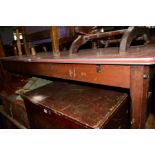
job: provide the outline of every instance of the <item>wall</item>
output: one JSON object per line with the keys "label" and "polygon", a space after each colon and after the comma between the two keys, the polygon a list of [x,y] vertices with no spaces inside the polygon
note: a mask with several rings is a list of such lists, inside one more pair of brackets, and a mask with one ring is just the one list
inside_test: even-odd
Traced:
{"label": "wall", "polygon": [[0,26],[0,36],[2,40],[3,44],[3,45],[7,45],[12,43],[13,39],[13,27],[9,26]]}

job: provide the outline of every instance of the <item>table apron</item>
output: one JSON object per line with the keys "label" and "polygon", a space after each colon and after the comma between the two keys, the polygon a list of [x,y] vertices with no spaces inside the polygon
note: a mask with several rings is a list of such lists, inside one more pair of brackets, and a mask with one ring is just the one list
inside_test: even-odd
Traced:
{"label": "table apron", "polygon": [[22,73],[29,73],[29,74],[45,76],[70,80],[85,82],[91,83],[100,84],[125,88],[130,88],[130,66],[126,65],[103,65],[97,64],[99,65],[93,64],[67,64],[47,63],[46,63],[26,62],[10,61],[2,61],[4,68],[10,71]]}

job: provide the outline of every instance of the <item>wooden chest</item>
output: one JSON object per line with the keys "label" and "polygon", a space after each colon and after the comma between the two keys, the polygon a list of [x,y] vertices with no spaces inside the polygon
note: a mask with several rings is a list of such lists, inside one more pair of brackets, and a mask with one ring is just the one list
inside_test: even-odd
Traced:
{"label": "wooden chest", "polygon": [[62,129],[75,128],[129,128],[129,122],[128,101],[128,97],[127,93],[106,89],[102,86],[92,86],[69,83],[60,82],[56,81],[56,82],[24,94],[23,96],[24,102],[26,107],[31,128],[53,128],[57,129],[62,128]]}

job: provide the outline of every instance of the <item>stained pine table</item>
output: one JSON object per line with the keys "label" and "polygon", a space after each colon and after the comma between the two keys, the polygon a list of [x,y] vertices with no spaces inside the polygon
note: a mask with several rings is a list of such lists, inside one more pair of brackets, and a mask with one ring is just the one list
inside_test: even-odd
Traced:
{"label": "stained pine table", "polygon": [[111,48],[93,49],[81,50],[77,53],[70,55],[68,51],[64,52],[61,52],[61,56],[57,57],[54,57],[51,52],[37,54],[36,56],[20,56],[6,57],[1,60],[2,66],[9,71],[21,73],[27,73],[35,75],[40,75],[44,76],[78,81],[97,84],[130,89],[131,107],[132,116],[131,121],[132,128],[145,128],[146,114],[147,109],[148,93],[150,80],[154,77],[155,69],[155,45],[145,45],[141,46],[136,46],[130,47],[126,53],[118,53],[119,49],[117,47]]}

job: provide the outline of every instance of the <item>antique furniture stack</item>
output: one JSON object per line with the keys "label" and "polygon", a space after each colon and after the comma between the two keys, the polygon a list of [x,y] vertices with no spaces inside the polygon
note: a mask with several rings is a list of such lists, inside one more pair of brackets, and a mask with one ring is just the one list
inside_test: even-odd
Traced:
{"label": "antique furniture stack", "polygon": [[[150,37],[148,29],[144,27],[128,27],[130,28],[115,31],[90,33],[78,36],[71,45],[69,51],[61,52],[57,49],[57,45],[53,43],[54,48],[53,55],[51,52],[39,53],[34,56],[28,55],[9,57],[2,58],[1,62],[3,66],[7,71],[34,75],[51,78],[54,82],[51,84],[24,94],[22,95],[26,106],[31,128],[129,128],[131,123],[131,128],[145,128],[145,121],[146,123],[150,87],[149,86],[154,77],[155,51],[155,45],[149,44],[150,40]],[[81,47],[80,46],[89,41],[92,41],[92,49],[77,50]],[[143,45],[130,46],[134,39],[137,43],[142,41]],[[110,44],[118,44],[120,42],[120,47],[109,47]],[[104,48],[98,48],[98,43],[103,44]]]}

